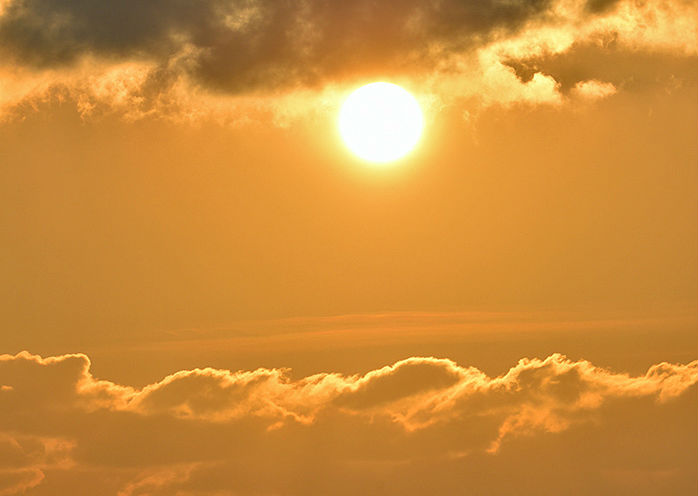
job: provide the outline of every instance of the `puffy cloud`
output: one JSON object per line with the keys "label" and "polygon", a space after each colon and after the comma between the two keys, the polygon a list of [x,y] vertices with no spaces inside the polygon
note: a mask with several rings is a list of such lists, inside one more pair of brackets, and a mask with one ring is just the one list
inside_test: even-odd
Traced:
{"label": "puffy cloud", "polygon": [[191,121],[205,116],[239,123],[262,114],[284,122],[300,108],[305,112],[329,101],[332,106],[357,81],[389,77],[408,84],[417,79],[422,98],[443,105],[467,99],[482,105],[538,104],[559,105],[567,96],[552,74],[534,70],[525,81],[509,68],[535,57],[565,54],[581,45],[602,46],[604,51],[655,51],[693,56],[696,50],[696,26],[692,3],[675,0],[638,3],[630,0],[606,1],[551,0],[419,2],[415,0],[335,2],[319,0],[270,1],[258,0],[153,1],[87,2],[80,0],[6,0],[0,9],[0,53],[5,62],[0,75],[0,104],[6,117],[23,113],[42,102],[71,99],[84,117],[111,111],[132,119],[155,115]]}
{"label": "puffy cloud", "polygon": [[[409,467],[423,467],[425,456],[451,464],[466,459],[472,463],[506,467],[513,449],[545,439],[583,434],[599,444],[609,436],[630,436],[616,425],[644,418],[659,423],[652,435],[646,434],[647,449],[662,450],[676,429],[689,431],[695,419],[698,360],[685,365],[664,363],[652,366],[644,376],[633,377],[601,369],[586,361],[572,361],[557,353],[545,359],[523,359],[502,376],[492,378],[475,368],[461,366],[448,359],[410,358],[359,376],[325,373],[292,380],[287,370],[267,369],[234,372],[210,368],[181,371],[140,389],[93,378],[88,357],[80,354],[43,358],[24,352],[17,355],[0,355],[0,423],[4,431],[0,440],[3,489],[9,495],[34,486],[56,494],[53,479],[72,478],[71,484],[85,485],[88,474],[106,473],[118,494],[211,494],[278,492],[285,494],[323,493],[323,485],[295,487],[293,481],[305,480],[319,469],[340,478],[357,477],[367,485],[380,473],[392,477]],[[651,467],[630,465],[631,470],[674,470],[665,482],[686,484],[693,475],[682,466],[661,467],[652,462]],[[269,469],[275,472],[275,483],[260,475]],[[682,453],[695,447],[689,444],[674,447]],[[634,435],[649,427],[641,422]],[[655,489],[665,487],[659,483],[650,486]]]}
{"label": "puffy cloud", "polygon": [[572,91],[581,98],[592,100],[603,99],[616,93],[617,91],[616,87],[611,83],[606,83],[594,80],[577,82]]}

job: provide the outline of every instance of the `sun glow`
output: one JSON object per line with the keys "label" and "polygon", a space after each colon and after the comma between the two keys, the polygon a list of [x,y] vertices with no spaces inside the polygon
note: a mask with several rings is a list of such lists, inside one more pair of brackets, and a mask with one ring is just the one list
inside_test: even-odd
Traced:
{"label": "sun glow", "polygon": [[410,93],[395,84],[383,82],[375,82],[361,87],[353,92],[345,101],[339,114],[339,131],[345,143],[354,154],[363,159],[375,163],[385,163],[394,161],[402,157],[415,147],[421,135],[424,122],[422,113],[418,103]]}

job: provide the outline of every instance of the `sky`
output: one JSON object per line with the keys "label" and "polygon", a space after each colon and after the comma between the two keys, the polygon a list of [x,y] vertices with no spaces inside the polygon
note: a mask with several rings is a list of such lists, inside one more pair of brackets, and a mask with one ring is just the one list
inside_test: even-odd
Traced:
{"label": "sky", "polygon": [[[698,187],[698,90],[696,1],[675,0],[483,0],[397,1],[263,0],[0,0],[0,495],[402,495],[445,494],[695,495],[698,490]],[[375,80],[396,83],[414,95],[424,114],[424,131],[415,149],[394,164],[376,165],[357,158],[343,143],[337,124],[340,107],[352,91]]]}

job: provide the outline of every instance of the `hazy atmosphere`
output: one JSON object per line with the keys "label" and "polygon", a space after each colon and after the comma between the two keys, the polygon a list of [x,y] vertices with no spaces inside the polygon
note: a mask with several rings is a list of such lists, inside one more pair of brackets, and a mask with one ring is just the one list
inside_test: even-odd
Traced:
{"label": "hazy atmosphere", "polygon": [[[287,0],[0,0],[0,495],[439,495],[695,495],[698,490],[698,68],[695,0],[439,0]],[[368,87],[380,89],[367,104],[355,96]]]}

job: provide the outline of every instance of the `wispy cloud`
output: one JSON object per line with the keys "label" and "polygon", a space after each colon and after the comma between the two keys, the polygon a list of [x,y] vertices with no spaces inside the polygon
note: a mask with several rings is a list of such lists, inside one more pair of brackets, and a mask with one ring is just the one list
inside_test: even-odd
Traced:
{"label": "wispy cloud", "polygon": [[311,349],[315,350],[440,341],[456,342],[477,336],[517,336],[548,332],[552,336],[567,332],[582,331],[590,333],[603,333],[611,330],[641,332],[662,327],[673,328],[692,325],[695,318],[693,309],[673,305],[668,311],[643,314],[618,312],[597,312],[592,319],[583,311],[486,311],[432,312],[424,311],[371,313],[238,321],[221,327],[175,329],[150,332],[136,345],[130,345],[129,350],[167,350],[224,348],[240,350],[255,349],[276,350]]}

